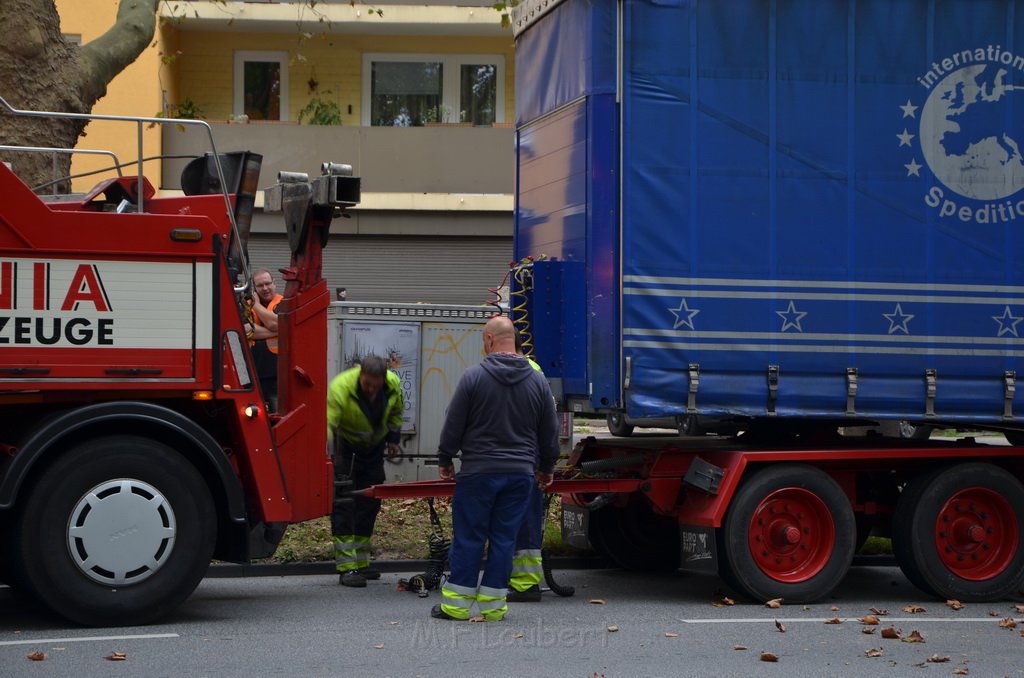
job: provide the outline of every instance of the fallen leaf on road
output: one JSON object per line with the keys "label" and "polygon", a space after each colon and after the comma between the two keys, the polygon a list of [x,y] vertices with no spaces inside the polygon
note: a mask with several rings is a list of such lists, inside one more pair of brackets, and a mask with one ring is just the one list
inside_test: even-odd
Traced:
{"label": "fallen leaf on road", "polygon": [[894,627],[889,627],[881,630],[881,637],[888,639],[898,639],[902,637],[902,632]]}
{"label": "fallen leaf on road", "polygon": [[29,660],[36,661],[40,661],[45,660],[47,656],[44,652],[39,651],[35,651],[28,654],[27,657]]}
{"label": "fallen leaf on road", "polygon": [[877,629],[875,627],[871,626],[866,626],[862,627],[861,632],[865,634],[874,634]]}
{"label": "fallen leaf on road", "polygon": [[391,620],[387,623],[390,625],[395,625],[399,624],[399,621],[395,620]]}
{"label": "fallen leaf on road", "polygon": [[478,615],[478,616],[471,617],[468,621],[476,623],[484,622],[486,621],[484,617],[482,615]]}
{"label": "fallen leaf on road", "polygon": [[957,667],[952,671],[952,675],[968,675],[969,671],[967,667]]}
{"label": "fallen leaf on road", "polygon": [[922,613],[926,611],[924,607],[917,605],[913,604],[909,604],[903,608],[903,611],[907,613],[914,614]]}
{"label": "fallen leaf on road", "polygon": [[942,656],[938,654],[934,654],[925,661],[932,663],[944,663],[950,661],[950,656]]}
{"label": "fallen leaf on road", "polygon": [[607,627],[608,632],[613,632],[611,633],[617,632],[619,631],[619,627],[615,625],[611,625]]}
{"label": "fallen leaf on road", "polygon": [[723,597],[721,602],[725,605],[730,606],[736,605],[735,604],[735,600],[732,599],[726,596],[727,597]]}
{"label": "fallen leaf on road", "polygon": [[924,643],[925,639],[923,635],[917,630],[912,630],[908,636],[901,638],[901,642],[916,643]]}
{"label": "fallen leaf on road", "polygon": [[812,607],[804,605],[802,609],[804,610],[802,611],[810,611]]}
{"label": "fallen leaf on road", "polygon": [[837,606],[833,606],[829,609],[832,611],[839,611],[840,608]]}
{"label": "fallen leaf on road", "polygon": [[113,651],[111,655],[110,655],[105,658],[110,661],[125,661],[127,658],[126,653],[118,651]]}
{"label": "fallen leaf on road", "polygon": [[832,618],[824,620],[824,624],[841,624],[843,623],[841,619],[837,617]]}
{"label": "fallen leaf on road", "polygon": [[748,648],[747,646],[741,645],[735,645],[733,649],[738,651],[747,650]]}
{"label": "fallen leaf on road", "polygon": [[670,631],[664,633],[664,636],[670,638],[674,638],[679,636],[679,633]]}
{"label": "fallen leaf on road", "polygon": [[761,661],[766,662],[778,662],[779,660],[778,656],[771,652],[762,651],[759,657]]}
{"label": "fallen leaf on road", "polygon": [[604,605],[608,602],[607,601],[603,599],[590,599],[589,602],[590,604],[599,605]]}
{"label": "fallen leaf on road", "polygon": [[386,644],[380,643],[379,643],[372,646],[376,649],[384,649],[385,645]]}
{"label": "fallen leaf on road", "polygon": [[525,637],[523,633],[516,633],[512,635],[513,638],[518,639]]}
{"label": "fallen leaf on road", "polygon": [[765,606],[772,609],[776,609],[781,607],[783,602],[783,598],[776,598],[765,602]]}
{"label": "fallen leaf on road", "polygon": [[865,656],[874,658],[883,656],[884,653],[882,648],[871,648],[865,651]]}
{"label": "fallen leaf on road", "polygon": [[1017,604],[1013,607],[1015,607],[1016,612],[1023,614],[1024,614],[1024,604]]}
{"label": "fallen leaf on road", "polygon": [[946,601],[947,606],[954,610],[958,610],[963,609],[964,605],[959,601],[954,599],[951,599]]}
{"label": "fallen leaf on road", "polygon": [[872,607],[868,610],[877,616],[884,616],[888,615],[888,611],[885,609],[880,609]]}
{"label": "fallen leaf on road", "polygon": [[775,625],[778,631],[782,632],[786,632],[786,628],[784,624],[781,623],[777,620],[775,620]]}
{"label": "fallen leaf on road", "polygon": [[1001,616],[1001,613],[995,610],[989,610],[988,615],[992,617],[997,617]]}
{"label": "fallen leaf on road", "polygon": [[878,625],[880,622],[877,616],[869,615],[859,620],[862,624],[869,625]]}
{"label": "fallen leaf on road", "polygon": [[1012,618],[1002,618],[998,624],[1000,628],[1012,629],[1017,626],[1017,622]]}

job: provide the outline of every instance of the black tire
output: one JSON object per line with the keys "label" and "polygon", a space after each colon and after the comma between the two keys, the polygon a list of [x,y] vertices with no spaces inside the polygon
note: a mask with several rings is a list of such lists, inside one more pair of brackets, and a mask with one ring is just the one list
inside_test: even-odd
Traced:
{"label": "black tire", "polygon": [[892,520],[892,543],[893,553],[902,572],[911,583],[920,590],[930,596],[937,596],[936,590],[932,589],[922,575],[914,556],[913,515],[922,494],[929,485],[945,469],[939,468],[924,473],[910,480],[900,494]]}
{"label": "black tire", "polygon": [[609,431],[612,435],[623,437],[627,437],[631,436],[634,430],[634,426],[626,423],[624,414],[620,413],[611,413],[607,415],[607,424]]}
{"label": "black tire", "polygon": [[921,589],[942,599],[954,599],[971,602],[986,602],[1003,599],[1018,589],[1024,579],[1024,484],[1009,472],[995,465],[983,463],[965,463],[929,474],[909,485],[897,509],[898,524],[894,521],[894,551],[908,578]]}
{"label": "black tire", "polygon": [[622,507],[612,506],[593,511],[589,515],[588,538],[596,551],[623,569],[634,571],[675,571],[680,565],[680,546],[678,522],[674,519],[654,513],[649,507],[638,503]]}
{"label": "black tire", "polygon": [[216,538],[216,513],[208,488],[195,467],[173,449],[151,439],[128,435],[99,438],[80,444],[55,460],[28,491],[26,502],[15,530],[15,549],[22,554],[18,566],[37,598],[58,614],[74,622],[90,626],[129,626],[149,623],[169,613],[193,592],[208,568]]}
{"label": "black tire", "polygon": [[850,501],[836,481],[818,468],[799,464],[789,464],[762,469],[743,481],[733,497],[722,526],[717,532],[721,576],[740,592],[759,602],[781,597],[788,603],[806,603],[821,599],[834,589],[848,572],[856,545],[856,522]]}

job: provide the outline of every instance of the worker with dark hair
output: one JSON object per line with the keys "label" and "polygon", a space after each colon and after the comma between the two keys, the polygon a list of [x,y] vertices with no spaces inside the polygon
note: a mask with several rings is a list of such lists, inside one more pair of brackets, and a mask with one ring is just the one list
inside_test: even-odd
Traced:
{"label": "worker with dark hair", "polygon": [[[514,327],[508,318],[501,316],[490,319],[482,330],[486,357],[482,363],[469,368],[459,380],[449,406],[440,437],[438,456],[440,478],[456,480],[452,508],[454,538],[449,554],[451,575],[442,588],[443,602],[431,609],[431,616],[438,619],[467,620],[474,604],[487,621],[501,620],[508,611],[506,597],[517,531],[521,524],[531,484],[550,486],[558,453],[558,430],[553,399],[547,381],[515,352]],[[453,459],[461,453],[462,467],[456,478]],[[481,578],[480,568],[486,543],[487,564]]]}
{"label": "worker with dark hair", "polygon": [[[385,360],[377,355],[363,357],[359,365],[342,372],[333,379],[328,388],[327,411],[328,435],[334,440],[334,466],[336,477],[339,481],[350,480],[353,491],[385,482],[384,453],[393,458],[398,454],[404,407],[403,396],[398,376],[388,369]],[[353,587],[365,587],[368,579],[380,579],[380,572],[370,567],[370,545],[375,521],[381,506],[381,500],[358,496],[350,499],[335,494],[332,515],[332,533],[339,584]]]}

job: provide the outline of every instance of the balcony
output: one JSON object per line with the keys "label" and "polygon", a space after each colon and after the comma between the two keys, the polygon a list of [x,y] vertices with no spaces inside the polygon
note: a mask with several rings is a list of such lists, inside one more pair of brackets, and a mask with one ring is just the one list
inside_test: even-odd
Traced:
{"label": "balcony", "polygon": [[[375,127],[298,125],[294,123],[260,123],[234,124],[211,122],[217,151],[249,150],[263,155],[261,186],[274,183],[278,171],[296,171],[318,176],[321,162],[328,161],[352,164],[355,174],[361,177],[363,194],[389,193],[410,194],[452,194],[502,197],[507,210],[511,210],[511,195],[514,190],[514,134],[511,128],[473,127]],[[204,130],[196,126],[182,128],[166,124],[163,128],[163,154],[197,156],[210,149]],[[180,190],[179,177],[188,159],[167,159],[162,163],[163,190]]]}

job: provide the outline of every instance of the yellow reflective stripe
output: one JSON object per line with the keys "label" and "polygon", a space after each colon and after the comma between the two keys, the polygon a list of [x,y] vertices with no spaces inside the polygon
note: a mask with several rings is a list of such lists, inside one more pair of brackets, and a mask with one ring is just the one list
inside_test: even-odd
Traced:
{"label": "yellow reflective stripe", "polygon": [[442,588],[442,594],[444,599],[441,604],[441,609],[450,616],[456,619],[464,620],[469,618],[471,608],[475,599],[475,589],[454,585],[450,585],[446,583]]}
{"label": "yellow reflective stripe", "polygon": [[506,599],[506,589],[498,589],[481,586],[476,601],[481,615],[488,621],[499,621],[504,617],[508,610]]}
{"label": "yellow reflective stripe", "polygon": [[365,536],[349,535],[332,536],[334,544],[336,571],[342,572],[365,568],[370,566],[370,538]]}

